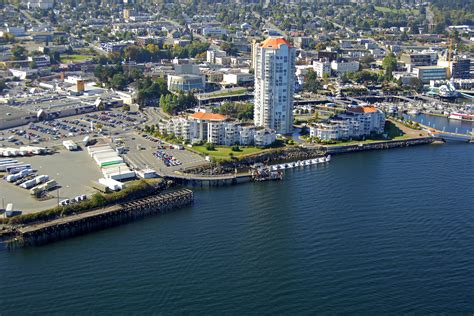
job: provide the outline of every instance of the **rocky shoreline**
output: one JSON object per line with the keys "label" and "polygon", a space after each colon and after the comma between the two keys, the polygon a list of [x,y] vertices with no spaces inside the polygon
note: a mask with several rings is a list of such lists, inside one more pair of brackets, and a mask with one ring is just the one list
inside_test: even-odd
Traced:
{"label": "rocky shoreline", "polygon": [[284,162],[303,160],[324,156],[325,152],[317,148],[291,147],[280,148],[253,155],[238,159],[216,163],[213,163],[209,165],[185,169],[183,172],[190,175],[219,175],[235,173],[235,171],[239,172],[246,171],[252,166],[257,163],[270,164],[274,164]]}

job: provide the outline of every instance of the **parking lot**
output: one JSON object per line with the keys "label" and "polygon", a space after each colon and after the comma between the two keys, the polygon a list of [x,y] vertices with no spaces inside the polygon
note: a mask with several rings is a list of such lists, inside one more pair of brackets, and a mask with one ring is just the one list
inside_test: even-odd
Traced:
{"label": "parking lot", "polygon": [[82,194],[89,195],[98,192],[90,186],[92,181],[97,181],[102,175],[99,168],[89,156],[86,151],[79,151],[71,152],[64,149],[54,155],[38,156],[16,158],[18,160],[31,165],[38,175],[48,175],[50,179],[54,179],[58,183],[59,187],[48,192],[49,199],[39,201],[32,196],[29,191],[4,180],[0,178],[0,196],[5,204],[9,203],[13,203],[15,208],[26,213],[47,209],[56,206],[58,202],[58,191],[59,193],[59,200],[70,199]]}
{"label": "parking lot", "polygon": [[[170,144],[161,141],[155,138],[141,135],[142,136],[128,137],[124,140],[124,145],[132,149],[126,155],[126,160],[134,167],[138,169],[147,168],[155,169],[160,175],[169,175],[176,171],[182,170],[191,167],[201,165],[208,163],[204,158],[192,152],[182,149],[176,149]],[[169,157],[175,164],[167,164],[163,156]],[[164,155],[157,155],[158,152]]]}
{"label": "parking lot", "polygon": [[[59,200],[70,199],[83,194],[89,195],[98,192],[91,187],[91,181],[96,181],[103,176],[99,168],[86,152],[82,141],[86,136],[99,141],[103,138],[108,141],[117,136],[130,134],[135,135],[135,130],[146,121],[146,117],[140,113],[126,113],[120,110],[107,111],[90,113],[34,123],[19,127],[0,131],[0,147],[17,147],[29,145],[54,149],[55,154],[43,156],[17,157],[13,158],[30,165],[36,171],[35,176],[47,175],[58,183],[59,190],[55,188],[48,192],[46,199],[39,200],[33,197],[29,191],[5,180],[0,179],[0,196],[4,204],[13,203],[15,208],[26,213],[47,209],[57,205],[59,192]],[[80,150],[71,152],[65,149],[61,143],[65,140],[73,140],[80,146]]]}
{"label": "parking lot", "polygon": [[16,128],[9,129],[0,131],[0,147],[17,147],[26,145],[30,145],[44,147],[52,147],[61,144],[63,140],[70,139],[80,142],[87,135],[94,137],[110,136],[117,135],[133,131],[146,121],[146,117],[140,113],[125,113],[118,110],[108,111],[89,113],[70,117],[38,122]]}

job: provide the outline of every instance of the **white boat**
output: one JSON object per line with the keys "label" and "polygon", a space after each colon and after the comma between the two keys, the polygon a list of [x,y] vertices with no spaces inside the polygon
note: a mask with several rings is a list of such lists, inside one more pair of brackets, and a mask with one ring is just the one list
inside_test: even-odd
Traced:
{"label": "white boat", "polygon": [[452,113],[447,117],[450,119],[457,120],[474,121],[474,115],[459,113]]}

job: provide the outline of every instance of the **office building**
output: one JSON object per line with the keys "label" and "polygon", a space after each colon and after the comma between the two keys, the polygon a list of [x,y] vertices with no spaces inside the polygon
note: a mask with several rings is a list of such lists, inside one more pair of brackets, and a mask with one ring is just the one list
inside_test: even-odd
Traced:
{"label": "office building", "polygon": [[447,69],[446,67],[438,66],[421,66],[419,67],[415,67],[413,72],[417,77],[419,79],[424,83],[428,83],[432,80],[443,80],[447,78]]}

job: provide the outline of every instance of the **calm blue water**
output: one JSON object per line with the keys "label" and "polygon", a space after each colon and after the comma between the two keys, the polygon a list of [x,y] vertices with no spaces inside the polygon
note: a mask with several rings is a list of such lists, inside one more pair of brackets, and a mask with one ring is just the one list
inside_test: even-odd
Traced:
{"label": "calm blue water", "polygon": [[328,165],[290,171],[282,181],[197,190],[195,205],[170,214],[37,248],[22,249],[14,252],[0,252],[0,315],[49,314],[120,314],[142,313],[179,314],[288,314],[337,313],[360,314],[473,314],[474,307],[474,145],[452,143],[337,156]]}
{"label": "calm blue water", "polygon": [[410,116],[410,119],[421,123],[428,126],[442,130],[444,129],[447,132],[452,132],[464,134],[468,132],[474,131],[474,122],[465,121],[449,119],[445,117],[436,116],[421,114],[414,116]]}

